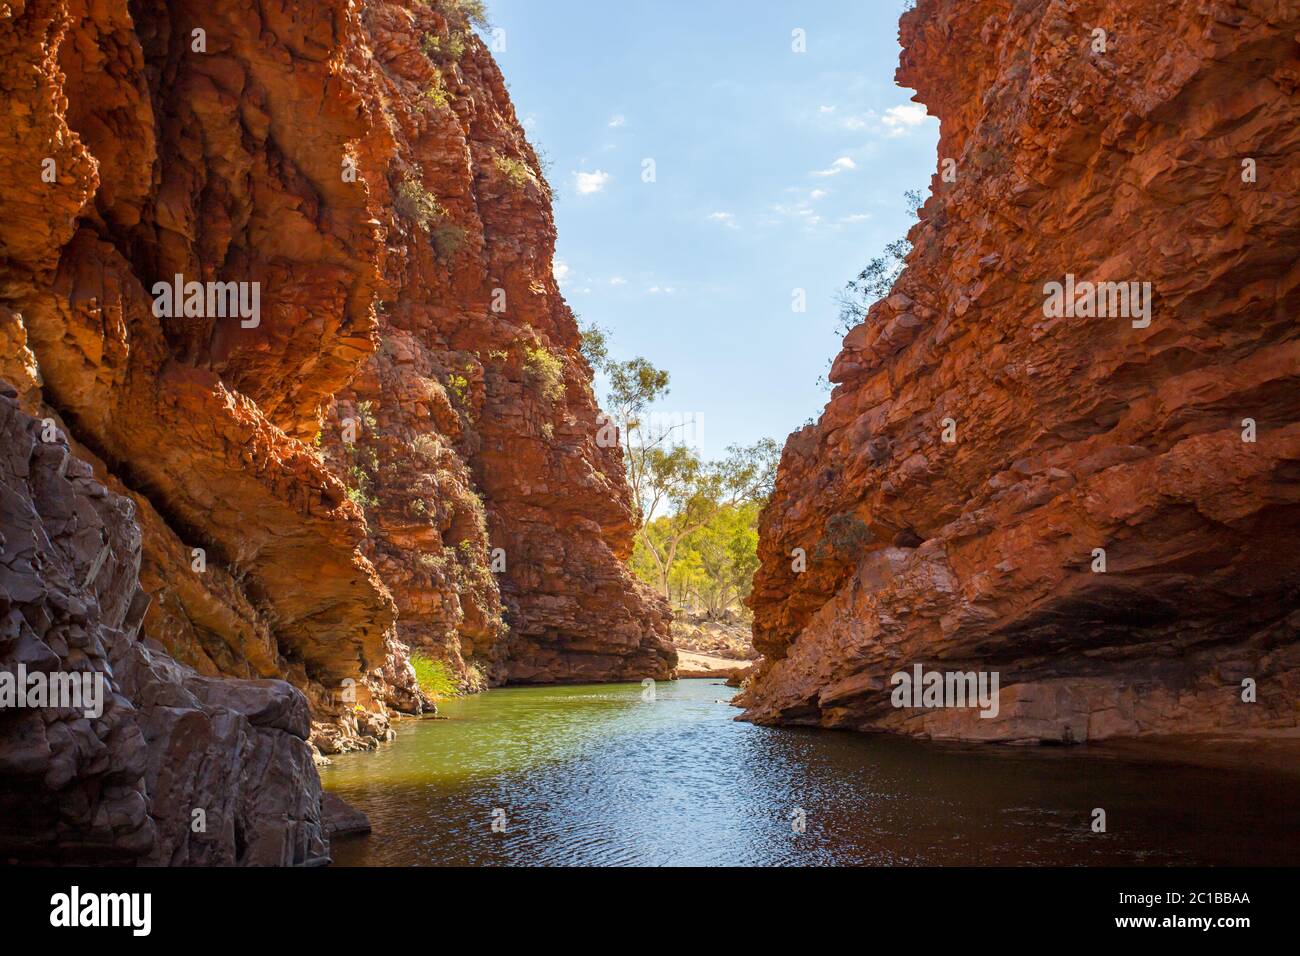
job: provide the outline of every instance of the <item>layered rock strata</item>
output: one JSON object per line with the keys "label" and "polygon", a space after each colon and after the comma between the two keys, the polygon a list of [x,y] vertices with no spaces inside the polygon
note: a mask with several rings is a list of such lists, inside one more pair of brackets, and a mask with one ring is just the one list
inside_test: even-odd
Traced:
{"label": "layered rock strata", "polygon": [[[746,719],[1001,741],[1075,741],[1145,735],[1295,736],[1300,724],[1300,339],[1295,318],[1300,308],[1300,8],[1284,2],[1143,3],[1003,0],[922,0],[902,18],[899,79],[941,120],[940,172],[910,238],[914,248],[892,294],[847,335],[830,377],[837,386],[819,422],[789,437],[774,497],[764,514],[754,592],[755,644],[767,658],[741,698]],[[944,672],[999,672],[1000,713],[987,719],[971,708],[893,706],[891,677],[916,665]],[[1119,282],[1135,295],[1127,310],[1107,293],[1090,313],[1086,283]],[[1051,283],[1075,287],[1073,307],[1054,308]]]}
{"label": "layered rock strata", "polygon": [[[554,238],[549,191],[490,55],[457,3],[214,4],[150,1],[17,0],[0,10],[0,161],[12,173],[0,179],[0,369],[22,411],[56,430],[108,492],[130,502],[140,546],[138,603],[140,640],[114,677],[128,699],[163,672],[192,698],[174,706],[200,710],[222,700],[222,679],[289,682],[307,696],[315,745],[330,752],[385,738],[392,710],[416,712],[426,705],[406,656],[414,645],[469,690],[503,682],[666,678],[675,664],[664,605],[636,585],[624,565],[631,548],[631,509],[619,451],[597,443],[598,411],[574,320],[552,278]],[[226,720],[216,738],[188,742],[267,776],[302,781],[291,803],[273,813],[304,825],[286,838],[283,862],[316,859],[320,847],[308,824],[315,777],[288,751],[263,756],[259,735]],[[305,712],[294,706],[275,718],[244,715],[252,726],[300,739]],[[172,828],[169,786],[146,780],[149,812]],[[144,857],[198,863],[199,856],[157,835]],[[245,828],[231,860],[271,859]],[[111,661],[122,626],[109,620],[102,652]],[[172,763],[189,773],[182,744]]]}
{"label": "layered rock strata", "polygon": [[[625,566],[632,549],[633,517],[619,448],[600,445],[601,422],[574,318],[557,288],[552,268],[555,238],[550,191],[538,156],[523,134],[499,70],[482,42],[454,15],[412,5],[368,4],[362,21],[374,59],[365,100],[374,106],[372,137],[357,146],[360,167],[385,169],[387,177],[373,184],[385,239],[384,288],[378,310],[380,343],[327,418],[325,445],[332,463],[356,476],[372,531],[367,550],[398,603],[402,640],[449,663],[468,688],[499,683],[664,678],[674,666],[665,604],[638,584]],[[341,441],[341,428],[349,420],[361,427],[354,445]]]}

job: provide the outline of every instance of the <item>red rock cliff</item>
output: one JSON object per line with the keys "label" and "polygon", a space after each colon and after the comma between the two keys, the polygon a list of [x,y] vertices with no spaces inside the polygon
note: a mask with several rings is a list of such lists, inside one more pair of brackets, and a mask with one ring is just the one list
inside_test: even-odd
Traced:
{"label": "red rock cliff", "polygon": [[[759,572],[754,586],[755,642],[768,659],[743,697],[749,720],[888,730],[925,736],[1027,741],[1191,733],[1250,736],[1294,733],[1300,724],[1300,345],[1295,318],[1300,307],[1300,8],[1278,0],[1194,3],[1040,0],[922,0],[903,18],[900,80],[942,120],[939,160],[955,159],[953,183],[939,175],[911,238],[915,248],[892,294],[846,337],[830,378],[838,384],[819,422],[790,436],[773,500],[762,517]],[[894,708],[890,677],[916,664],[937,670],[1000,672],[1001,713],[987,720],[968,709]],[[1047,315],[1045,284],[1076,280],[1151,283],[1151,318]],[[807,554],[807,571],[792,570],[797,548]]]}
{"label": "red rock cliff", "polygon": [[[574,321],[551,276],[554,233],[548,188],[490,55],[454,3],[237,3],[16,0],[0,10],[0,161],[10,173],[0,179],[0,368],[22,408],[94,466],[99,482],[132,502],[140,544],[141,636],[203,678],[285,679],[306,693],[323,748],[386,735],[388,709],[419,710],[407,647],[427,648],[470,688],[513,681],[666,678],[675,666],[663,604],[637,586],[623,564],[631,548],[631,510],[618,450],[595,444],[597,408]],[[159,288],[176,278],[258,295],[257,316],[161,301]]]}
{"label": "red rock cliff", "polygon": [[[624,565],[632,547],[633,517],[619,450],[597,445],[598,411],[574,318],[557,290],[552,268],[555,234],[544,173],[516,118],[502,76],[485,47],[458,18],[421,5],[369,4],[362,19],[373,58],[366,95],[374,134],[356,147],[361,170],[380,170],[374,189],[385,244],[378,347],[349,388],[341,392],[326,425],[330,458],[362,483],[370,530],[369,551],[398,602],[401,640],[451,662],[467,684],[665,678],[676,662],[667,638],[667,607],[637,584]],[[362,425],[355,447],[338,441],[338,424],[350,419]]]}

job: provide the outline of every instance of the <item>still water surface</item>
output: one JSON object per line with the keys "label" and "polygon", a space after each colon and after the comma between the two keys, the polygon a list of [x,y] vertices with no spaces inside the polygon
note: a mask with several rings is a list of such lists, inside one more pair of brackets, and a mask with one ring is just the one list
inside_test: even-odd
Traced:
{"label": "still water surface", "polygon": [[[796,728],[766,728],[733,721],[738,710],[725,703],[736,692],[711,679],[659,683],[654,702],[643,702],[640,684],[510,688],[440,704],[445,719],[399,722],[396,741],[375,752],[340,756],[322,774],[324,784],[371,816],[373,835],[334,841],[334,862],[341,865],[735,865],[1300,864],[1300,790],[1294,777],[1255,771],[1212,769],[1112,757],[1071,749],[949,746],[892,737]],[[1091,832],[1092,809],[1105,808],[1108,833]],[[506,832],[492,832],[493,811],[505,810]],[[805,832],[791,825],[798,809],[805,813]]]}

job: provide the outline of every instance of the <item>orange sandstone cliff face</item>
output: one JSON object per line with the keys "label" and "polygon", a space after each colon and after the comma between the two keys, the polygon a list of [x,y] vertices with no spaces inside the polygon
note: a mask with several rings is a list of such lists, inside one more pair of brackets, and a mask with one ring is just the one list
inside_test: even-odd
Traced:
{"label": "orange sandstone cliff face", "polygon": [[[149,1],[17,0],[0,10],[0,164],[0,379],[45,440],[65,443],[133,513],[121,535],[139,534],[137,628],[106,606],[105,647],[149,639],[153,655],[197,679],[288,681],[308,698],[318,746],[330,750],[386,736],[389,710],[419,711],[408,646],[444,661],[467,689],[513,681],[666,678],[675,667],[664,606],[634,584],[623,563],[631,547],[631,510],[618,449],[597,447],[597,409],[573,318],[553,282],[550,197],[489,53],[452,6],[416,3],[221,4]],[[224,286],[191,309],[158,294],[179,275],[183,282],[232,284],[229,306],[258,304],[236,315],[214,308]],[[316,830],[286,842],[286,862],[317,856]],[[301,738],[306,707],[281,720],[277,731]],[[124,852],[163,853],[138,827]],[[231,860],[249,858],[247,840],[225,833]],[[200,856],[180,848],[160,858],[182,863]]]}
{"label": "orange sandstone cliff face", "polygon": [[[4,162],[15,171],[0,186],[5,338],[19,347],[4,354],[0,375],[16,384],[29,412],[58,421],[81,452],[99,457],[105,483],[136,500],[144,536],[143,584],[152,597],[143,631],[206,675],[290,678],[321,703],[325,690],[378,665],[395,618],[394,604],[372,567],[357,551],[366,531],[343,486],[297,437],[312,433],[318,410],[372,348],[380,246],[362,193],[340,180],[329,147],[366,129],[334,34],[360,28],[337,9],[319,5],[306,23],[261,23],[251,13],[209,12],[201,5],[36,3],[12,5],[0,25],[5,105]],[[201,309],[155,310],[154,285],[183,281],[259,283],[257,327]]]}
{"label": "orange sandstone cliff face", "polygon": [[[1295,735],[1300,716],[1300,340],[1295,319],[1300,309],[1300,8],[1278,0],[1170,4],[1101,0],[923,0],[903,18],[899,77],[942,121],[939,161],[954,160],[955,182],[938,177],[911,238],[915,248],[892,294],[846,337],[830,377],[837,386],[819,422],[790,436],[761,529],[761,567],[754,586],[755,644],[767,657],[742,697],[748,720],[884,730],[923,736],[1014,741],[1069,741],[1158,734]],[[919,664],[928,671],[999,672],[999,715],[982,719],[974,709],[894,707],[891,676]],[[1151,317],[1045,315],[1046,282],[1151,282]]]}
{"label": "orange sandstone cliff face", "polygon": [[[558,292],[552,269],[555,234],[543,171],[517,120],[500,73],[485,47],[458,22],[418,5],[370,4],[362,18],[373,60],[366,96],[375,133],[356,146],[359,164],[388,170],[378,208],[386,245],[378,313],[379,345],[327,416],[324,441],[331,462],[359,483],[371,530],[366,549],[397,600],[401,640],[449,662],[469,688],[498,683],[664,678],[676,663],[667,635],[668,608],[635,581],[624,564],[632,549],[633,517],[619,449],[598,446],[599,415],[574,318]],[[341,441],[339,427],[349,420],[360,425],[355,446]]]}

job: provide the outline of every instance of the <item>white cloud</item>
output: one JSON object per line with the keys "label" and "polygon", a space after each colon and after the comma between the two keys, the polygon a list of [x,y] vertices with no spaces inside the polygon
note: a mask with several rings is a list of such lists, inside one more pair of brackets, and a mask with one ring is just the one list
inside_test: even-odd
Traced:
{"label": "white cloud", "polygon": [[576,187],[580,194],[587,195],[602,192],[612,176],[600,169],[593,172],[574,172]]}
{"label": "white cloud", "polygon": [[608,128],[619,128],[626,125],[626,117],[620,114],[612,117],[608,123]]}
{"label": "white cloud", "polygon": [[824,177],[828,177],[837,175],[843,172],[856,169],[857,165],[851,157],[843,156],[836,159],[829,168],[823,170],[815,171],[813,175]]}
{"label": "white cloud", "polygon": [[528,131],[534,130],[538,124],[536,118],[532,114],[528,114],[523,120],[521,124],[524,129]]}
{"label": "white cloud", "polygon": [[863,222],[872,218],[871,214],[867,213],[858,213],[844,216],[841,221],[850,224]]}
{"label": "white cloud", "polygon": [[818,200],[828,195],[828,191],[821,189],[815,189],[810,192],[809,196],[810,200]]}
{"label": "white cloud", "polygon": [[609,284],[616,287],[626,285],[628,280],[620,276],[616,276],[609,279]]}
{"label": "white cloud", "polygon": [[823,105],[819,107],[819,112],[822,114],[826,114],[833,113],[837,107],[833,106],[829,106]]}
{"label": "white cloud", "polygon": [[733,213],[721,211],[717,211],[709,214],[708,220],[720,223],[730,228],[737,228],[735,221],[735,217]]}
{"label": "white cloud", "polygon": [[557,285],[564,286],[570,277],[571,272],[571,268],[564,260],[556,259],[553,264],[553,272]]}
{"label": "white cloud", "polygon": [[811,204],[811,199],[820,198],[816,195],[824,191],[814,190],[809,199],[792,204],[776,204],[770,207],[773,213],[782,218],[786,225],[800,228],[806,232],[812,232],[824,224],[822,216],[818,214]]}
{"label": "white cloud", "polygon": [[888,132],[888,136],[900,136],[919,126],[928,118],[925,107],[919,104],[907,104],[889,108],[884,115],[882,121]]}
{"label": "white cloud", "polygon": [[654,285],[647,289],[647,294],[655,295],[662,294],[672,294],[676,291],[674,287],[662,287],[658,285]]}

